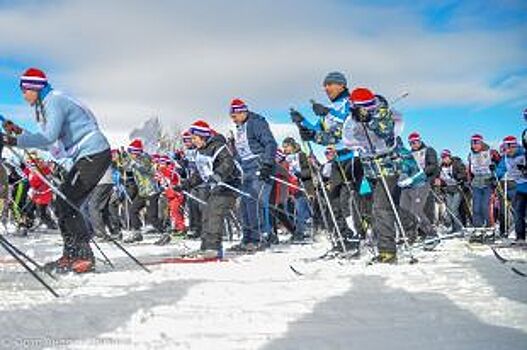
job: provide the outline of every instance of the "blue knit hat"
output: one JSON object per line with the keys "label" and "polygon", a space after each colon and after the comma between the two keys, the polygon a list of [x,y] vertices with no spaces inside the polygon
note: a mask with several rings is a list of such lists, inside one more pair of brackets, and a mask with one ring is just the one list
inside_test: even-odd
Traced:
{"label": "blue knit hat", "polygon": [[347,86],[347,82],[346,78],[343,73],[337,72],[330,72],[325,78],[323,82],[324,86],[332,83],[339,84],[346,86]]}

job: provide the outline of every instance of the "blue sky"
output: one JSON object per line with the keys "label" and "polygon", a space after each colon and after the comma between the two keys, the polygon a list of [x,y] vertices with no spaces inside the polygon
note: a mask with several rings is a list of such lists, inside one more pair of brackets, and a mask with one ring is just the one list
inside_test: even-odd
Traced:
{"label": "blue sky", "polygon": [[449,148],[462,156],[466,156],[470,134],[481,133],[495,146],[506,135],[519,135],[525,126],[521,113],[527,106],[527,3],[523,1],[349,1],[339,0],[317,1],[287,1],[276,4],[265,1],[206,1],[196,4],[180,1],[93,1],[0,2],[0,113],[31,125],[31,112],[22,102],[18,89],[18,75],[28,66],[39,66],[47,72],[54,86],[73,94],[87,103],[97,114],[104,129],[114,142],[125,142],[127,133],[151,115],[159,115],[168,128],[181,130],[196,118],[205,118],[221,130],[228,125],[227,110],[230,97],[243,97],[255,110],[267,113],[279,140],[295,130],[288,124],[288,108],[294,106],[308,112],[308,99],[325,100],[319,83],[327,71],[340,70],[348,75],[351,86],[367,86],[389,98],[408,90],[410,97],[396,106],[405,116],[405,135],[412,131],[419,131],[425,140],[438,149]]}

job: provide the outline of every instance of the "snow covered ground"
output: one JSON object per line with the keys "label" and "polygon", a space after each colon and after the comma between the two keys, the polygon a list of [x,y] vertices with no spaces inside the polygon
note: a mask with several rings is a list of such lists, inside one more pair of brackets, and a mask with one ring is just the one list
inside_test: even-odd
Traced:
{"label": "snow covered ground", "polygon": [[[306,262],[301,259],[318,256],[325,251],[325,243],[301,246],[280,246],[271,251],[215,263],[185,265],[179,264],[151,266],[152,274],[142,271],[114,247],[107,243],[100,244],[116,265],[115,271],[99,262],[98,273],[79,276],[69,275],[60,278],[58,282],[50,281],[62,297],[56,300],[4,253],[0,252],[0,349],[344,349],[527,349],[527,279],[512,273],[507,265],[499,264],[487,247],[470,248],[463,241],[453,240],[441,244],[433,253],[417,253],[419,264],[411,265],[403,262],[394,266],[366,266],[366,257],[352,262],[326,261]],[[57,234],[43,234],[31,239],[9,238],[39,261],[45,261],[60,254],[60,241]],[[129,248],[144,262],[191,248],[197,242],[178,242],[166,248],[142,244]],[[305,275],[299,276],[290,269],[290,263]]]}

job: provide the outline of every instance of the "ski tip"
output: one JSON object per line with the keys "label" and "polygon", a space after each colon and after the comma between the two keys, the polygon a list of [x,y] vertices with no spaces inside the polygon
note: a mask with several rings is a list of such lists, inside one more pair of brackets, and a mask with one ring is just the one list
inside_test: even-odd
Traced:
{"label": "ski tip", "polygon": [[291,265],[289,265],[289,267],[296,275],[300,276],[304,276],[304,274],[299,271]]}

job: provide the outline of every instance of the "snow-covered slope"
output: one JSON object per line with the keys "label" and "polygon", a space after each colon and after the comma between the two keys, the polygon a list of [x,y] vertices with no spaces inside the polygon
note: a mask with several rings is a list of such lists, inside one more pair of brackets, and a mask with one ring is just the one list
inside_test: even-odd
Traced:
{"label": "snow-covered slope", "polygon": [[[217,263],[182,265],[152,265],[153,274],[146,274],[108,243],[101,244],[117,267],[113,271],[99,262],[99,273],[80,276],[69,275],[52,284],[63,297],[57,300],[44,290],[3,252],[1,256],[0,307],[1,314],[0,349],[56,349],[302,349],[524,349],[527,343],[527,279],[513,274],[506,265],[499,264],[487,247],[469,248],[462,240],[443,243],[432,253],[418,253],[419,263],[414,265],[403,263],[393,266],[366,266],[366,258],[350,262],[328,261],[305,262],[304,258],[317,256],[325,251],[324,242],[309,246],[278,247],[273,250]],[[51,258],[61,252],[57,235],[42,235],[28,240],[14,239],[15,243],[41,262]],[[180,242],[169,247],[145,245],[129,247],[144,262],[191,248],[196,242]],[[290,265],[304,274],[300,277],[290,269]]]}

